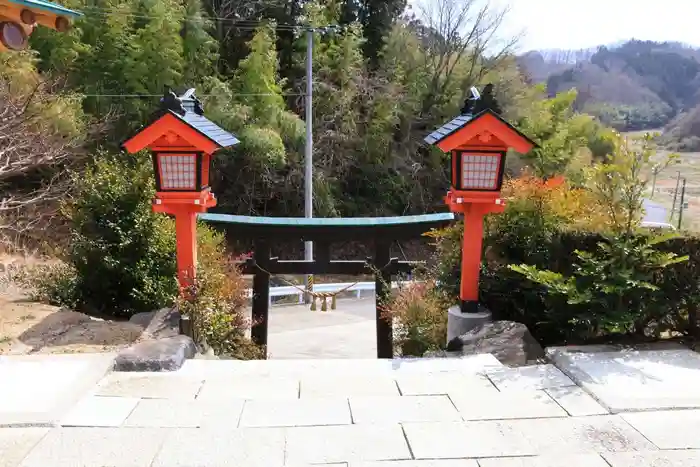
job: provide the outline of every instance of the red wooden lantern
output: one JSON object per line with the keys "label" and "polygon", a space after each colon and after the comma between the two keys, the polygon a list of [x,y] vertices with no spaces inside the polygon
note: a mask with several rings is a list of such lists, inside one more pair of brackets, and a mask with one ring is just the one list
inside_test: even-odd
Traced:
{"label": "red wooden lantern", "polygon": [[483,217],[488,214],[504,211],[505,203],[500,198],[507,153],[509,149],[525,154],[536,146],[534,142],[500,117],[498,105],[492,97],[492,85],[487,85],[482,96],[474,89],[463,110],[463,114],[434,131],[424,140],[429,144],[451,153],[452,186],[445,199],[451,211],[464,215],[464,229],[460,292],[462,312],[476,312],[478,308],[478,285],[481,260],[483,231]]}
{"label": "red wooden lantern", "polygon": [[122,145],[131,154],[147,148],[151,149],[156,183],[156,195],[153,200],[153,211],[175,215],[176,225],[178,269],[180,285],[184,287],[189,284],[196,271],[196,215],[216,205],[216,199],[209,186],[211,156],[218,150],[235,145],[239,142],[235,137],[204,117],[201,104],[194,94],[194,88],[179,97],[169,90],[161,101],[161,109],[154,117],[151,123]]}

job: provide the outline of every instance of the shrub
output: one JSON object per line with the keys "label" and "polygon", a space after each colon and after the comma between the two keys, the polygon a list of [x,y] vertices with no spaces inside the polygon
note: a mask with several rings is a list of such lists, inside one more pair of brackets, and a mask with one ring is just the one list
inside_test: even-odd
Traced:
{"label": "shrub", "polygon": [[84,173],[75,175],[75,190],[73,201],[65,207],[71,230],[71,243],[65,259],[74,269],[77,275],[75,286],[75,302],[86,311],[127,318],[136,313],[149,311],[171,304],[177,294],[174,223],[165,216],[151,212],[151,202],[154,192],[153,169],[148,157],[123,155],[115,156],[102,155],[95,165]]}
{"label": "shrub", "polygon": [[[546,183],[527,176],[507,182],[505,191],[510,201],[504,213],[489,219],[480,282],[480,299],[494,314],[494,318],[523,322],[543,344],[578,343],[614,335],[631,333],[648,337],[659,336],[662,332],[685,333],[695,328],[695,311],[700,303],[700,284],[697,278],[700,261],[700,242],[695,238],[662,239],[636,230],[644,190],[638,186],[641,177],[624,175],[630,170],[640,172],[649,153],[639,156],[625,146],[610,163],[593,168],[589,174],[595,184],[590,188],[570,188],[566,184]],[[456,225],[444,230],[432,233],[437,245],[437,266],[433,273],[440,283],[440,289],[456,303],[458,294],[462,225]]]}
{"label": "shrub", "polygon": [[549,294],[563,298],[568,306],[560,308],[575,334],[584,338],[593,338],[609,334],[644,334],[651,320],[658,317],[660,309],[657,293],[660,289],[653,283],[655,275],[671,265],[686,261],[688,257],[680,257],[674,253],[657,251],[656,245],[667,240],[665,236],[651,237],[641,235],[633,237],[623,236],[613,236],[598,244],[594,251],[577,250],[573,258],[574,272],[569,275],[549,270],[543,270],[531,265],[510,265],[511,269],[522,274],[533,282],[543,285]]}
{"label": "shrub", "polygon": [[422,356],[426,351],[443,349],[446,345],[447,325],[447,308],[433,280],[403,286],[399,291],[385,306],[382,319],[392,319],[394,323],[394,343],[396,352],[404,356]]}
{"label": "shrub", "polygon": [[72,265],[64,263],[45,265],[34,267],[30,269],[23,269],[11,279],[28,291],[31,300],[50,304],[55,306],[75,309],[79,303],[76,302],[77,292],[78,275]]}
{"label": "shrub", "polygon": [[[22,283],[32,289],[34,299],[87,312],[123,317],[172,305],[179,295],[176,277],[176,256],[174,224],[168,217],[152,212],[151,201],[153,194],[152,167],[146,158],[123,156],[118,159],[104,155],[89,171],[76,178],[75,200],[64,208],[72,229],[72,241],[62,264],[38,268],[23,275]],[[246,300],[245,287],[241,274],[228,257],[222,235],[204,225],[198,225],[198,274],[186,300],[179,299],[181,310],[194,318],[197,333],[218,353],[236,358],[257,358],[263,355],[261,350],[245,337],[249,324],[242,313]]]}
{"label": "shrub", "polygon": [[237,359],[257,359],[264,358],[264,350],[247,338],[246,333],[251,324],[244,314],[246,301],[244,281],[239,269],[228,257],[224,245],[224,236],[203,225],[198,226],[199,265],[197,275],[192,285],[186,289],[184,296],[177,301],[181,312],[192,320],[196,340],[200,345],[205,344],[213,349],[216,355]]}

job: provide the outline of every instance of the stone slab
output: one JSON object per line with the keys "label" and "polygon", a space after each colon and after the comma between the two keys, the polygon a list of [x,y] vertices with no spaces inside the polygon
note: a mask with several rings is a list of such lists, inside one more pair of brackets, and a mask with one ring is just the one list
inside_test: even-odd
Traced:
{"label": "stone slab", "polygon": [[488,370],[486,373],[489,378],[496,386],[500,391],[513,390],[538,390],[574,386],[576,385],[573,381],[553,365],[534,365],[530,366],[517,368],[505,368],[493,370]]}
{"label": "stone slab", "polygon": [[482,374],[487,371],[506,367],[489,353],[456,359],[322,359],[300,359],[296,360],[276,359],[261,361],[205,360],[189,359],[177,373],[179,376],[208,381],[238,379],[242,377],[259,376],[298,379],[308,377],[359,377],[368,378],[376,376],[384,376],[393,377],[398,374],[415,372],[421,374],[430,374],[442,372],[458,372],[466,374]]}
{"label": "stone slab", "polygon": [[384,396],[366,397],[349,397],[349,403],[352,414],[353,423],[359,424],[368,423],[385,424],[394,423],[417,422],[462,421],[461,416],[447,396]]}
{"label": "stone slab", "polygon": [[127,427],[176,428],[203,428],[227,426],[232,427],[238,426],[244,402],[243,400],[229,399],[225,404],[217,403],[209,403],[197,400],[193,401],[184,401],[164,399],[144,399],[139,402],[123,424]]}
{"label": "stone slab", "polygon": [[178,336],[144,341],[131,346],[120,353],[116,358],[114,366],[115,371],[151,372],[162,371],[174,371],[182,367],[185,361],[194,357],[197,352],[196,347],[192,339],[186,336]]}
{"label": "stone slab", "polygon": [[220,379],[209,381],[205,381],[197,397],[198,400],[213,402],[219,402],[226,401],[230,399],[247,399],[251,400],[268,399],[299,399],[299,380],[291,378],[279,378],[253,375],[251,376],[242,376],[238,378]]}
{"label": "stone slab", "polygon": [[396,461],[372,462],[352,463],[347,467],[479,467],[477,461],[472,459],[452,459],[450,460],[418,460]]}
{"label": "stone slab", "polygon": [[584,390],[576,386],[571,387],[553,388],[545,390],[570,416],[578,416],[603,415],[610,413],[600,404]]}
{"label": "stone slab", "polygon": [[553,362],[596,399],[613,413],[635,411],[688,408],[700,408],[700,394],[696,389],[700,383],[700,355],[687,349],[657,350],[626,350],[611,352],[605,352],[595,345],[592,351],[587,351],[585,346],[574,349],[564,348],[551,348],[546,350]]}
{"label": "stone slab", "polygon": [[667,411],[623,414],[622,418],[635,428],[660,449],[700,449],[700,410],[680,410],[676,411]]}
{"label": "stone slab", "polygon": [[94,395],[105,396],[143,398],[187,400],[193,400],[202,387],[202,381],[179,377],[177,374],[167,373],[130,373],[116,372],[110,374],[102,380],[96,390]]}
{"label": "stone slab", "polygon": [[591,416],[593,417],[470,422],[458,423],[445,423],[403,424],[413,454],[418,459],[510,457],[544,455],[569,455],[579,453],[614,451],[653,451],[657,448],[623,420],[615,416]]}
{"label": "stone slab", "polygon": [[487,371],[506,368],[497,358],[490,354],[479,354],[477,355],[465,356],[458,359],[430,358],[415,358],[397,359],[389,360],[392,364],[392,369],[398,372],[408,372],[427,373],[432,374],[442,372],[457,372],[467,374],[482,374]]}
{"label": "stone slab", "polygon": [[359,377],[355,376],[321,376],[305,377],[300,381],[300,398],[331,397],[376,396],[399,396],[399,391],[396,382],[391,375]]}
{"label": "stone slab", "polygon": [[[501,458],[479,459],[479,467],[578,467],[610,467],[606,461],[598,454],[593,453],[591,454],[583,454],[548,456],[549,455],[542,456],[511,458]],[[639,464],[634,467],[642,467]]]}
{"label": "stone slab", "polygon": [[0,467],[16,467],[20,462],[29,452],[48,432],[49,428],[0,428]]}
{"label": "stone slab", "polygon": [[441,373],[434,373],[427,377],[421,374],[409,373],[401,374],[396,376],[396,380],[401,394],[405,396],[424,395],[445,395],[449,393],[458,394],[462,393],[467,394],[498,393],[497,389],[485,375],[477,375],[465,374],[457,372],[443,372]]}
{"label": "stone slab", "polygon": [[603,453],[602,455],[607,461],[610,467],[696,467],[700,466],[700,451],[696,450],[690,450],[688,451],[668,451],[641,453]]}
{"label": "stone slab", "polygon": [[0,414],[0,425],[13,425],[48,426],[55,425],[68,409],[91,390],[94,386],[109,370],[113,364],[114,354],[68,354],[57,355],[0,356]]}
{"label": "stone slab", "polygon": [[271,333],[268,348],[268,358],[275,359],[352,358],[360,358],[373,359],[377,357],[376,344],[376,325],[373,319],[358,323],[350,323],[332,326],[322,326],[290,331]]}
{"label": "stone slab", "polygon": [[408,423],[403,425],[404,430],[413,455],[417,459],[445,459],[491,457],[537,455],[536,448],[522,438],[521,433],[506,422],[452,422],[450,423]]}
{"label": "stone slab", "polygon": [[118,427],[124,422],[134,409],[140,400],[136,398],[108,397],[94,396],[88,396],[77,403],[60,422],[61,426],[86,427]]}
{"label": "stone slab", "polygon": [[362,375],[373,376],[390,372],[392,368],[391,360],[367,359],[333,359],[291,360],[273,359],[269,360],[238,361],[230,360],[209,361],[205,360],[188,360],[177,373],[181,376],[204,380],[208,382],[222,380],[228,381],[248,377],[286,378],[297,379],[306,376],[326,376],[335,375],[358,376]]}
{"label": "stone slab", "polygon": [[395,460],[408,460],[412,457],[400,425],[348,425],[346,426],[308,427],[290,428],[287,432],[287,463],[294,464],[306,464],[344,462]]}
{"label": "stone slab", "polygon": [[351,424],[352,421],[347,399],[335,398],[306,398],[308,399],[285,400],[256,400],[246,401],[241,417],[240,427],[285,427],[306,426],[339,425]]}
{"label": "stone slab", "polygon": [[152,465],[154,467],[228,467],[235,466],[258,467],[283,466],[285,462],[285,438],[283,429],[240,429],[228,430],[220,428],[214,429],[185,429],[174,429],[166,439]]}
{"label": "stone slab", "polygon": [[568,413],[544,391],[508,391],[491,394],[450,394],[450,398],[458,410],[464,420],[494,420],[540,418],[567,417]]}
{"label": "stone slab", "polygon": [[166,430],[129,428],[55,428],[48,433],[29,454],[20,465],[20,467],[92,467],[108,465],[110,467],[149,467],[156,455],[167,433]]}

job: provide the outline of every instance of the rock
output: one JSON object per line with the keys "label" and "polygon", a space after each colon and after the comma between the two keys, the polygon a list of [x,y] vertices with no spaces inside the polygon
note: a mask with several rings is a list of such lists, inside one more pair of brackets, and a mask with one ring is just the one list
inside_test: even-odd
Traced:
{"label": "rock", "polygon": [[21,334],[19,338],[24,344],[33,348],[39,348],[46,345],[50,345],[64,334],[74,327],[87,325],[92,321],[91,317],[81,313],[62,310],[45,317],[40,322]]}
{"label": "rock", "polygon": [[452,339],[448,344],[446,351],[438,352],[431,352],[431,357],[446,358],[459,358],[464,356],[487,353],[492,354],[504,364],[511,366],[522,366],[534,363],[545,357],[544,351],[537,341],[533,338],[524,324],[508,321],[497,321],[482,325],[461,336]]}
{"label": "rock", "polygon": [[114,369],[116,371],[174,371],[182,367],[186,360],[194,357],[196,353],[196,347],[192,339],[186,336],[174,336],[176,337],[165,338],[157,340],[145,341],[132,346],[119,354],[116,359]]}
{"label": "rock", "polygon": [[145,329],[151,322],[156,315],[157,311],[153,311],[149,312],[145,312],[134,314],[129,320],[129,322],[140,326]]}
{"label": "rock", "polygon": [[149,323],[148,323],[144,332],[145,337],[156,339],[167,338],[178,336],[180,334],[179,329],[180,314],[174,306],[173,308],[166,308],[156,311]]}

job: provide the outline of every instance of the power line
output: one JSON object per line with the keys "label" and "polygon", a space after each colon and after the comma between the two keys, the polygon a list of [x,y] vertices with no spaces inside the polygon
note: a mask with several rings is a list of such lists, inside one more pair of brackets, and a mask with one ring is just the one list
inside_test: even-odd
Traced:
{"label": "power line", "polygon": [[[268,25],[273,26],[275,29],[287,31],[309,31],[322,33],[337,32],[346,32],[347,26],[335,24],[331,24],[323,26],[316,26],[286,23],[278,23],[273,21],[253,20],[246,20],[234,18],[212,16],[204,14],[200,16],[190,17],[185,16],[182,20],[195,21],[206,21],[227,22],[234,23],[233,28],[244,30],[254,30],[261,26]],[[91,13],[104,16],[111,15],[119,15],[139,19],[156,19],[161,17],[156,15],[123,11],[101,7],[84,7],[81,11],[87,11]]]}
{"label": "power line", "polygon": [[[163,97],[163,94],[87,94],[76,92],[78,94],[84,97],[113,97],[136,98],[140,98]],[[258,96],[262,97],[267,96],[280,96],[285,97],[304,96],[307,94],[301,93],[243,93],[239,94],[231,94],[230,97],[254,97]],[[221,97],[220,95],[214,94],[197,94],[197,97]]]}

